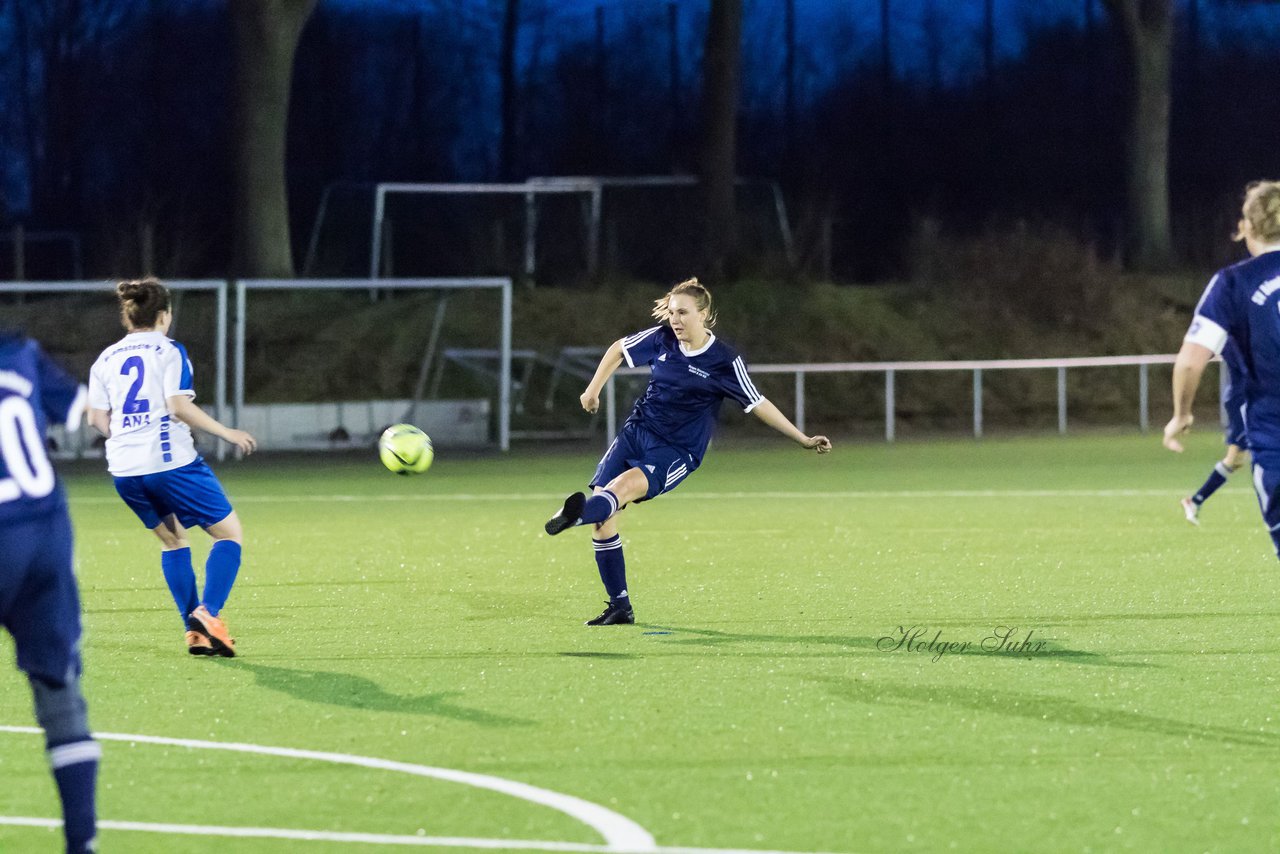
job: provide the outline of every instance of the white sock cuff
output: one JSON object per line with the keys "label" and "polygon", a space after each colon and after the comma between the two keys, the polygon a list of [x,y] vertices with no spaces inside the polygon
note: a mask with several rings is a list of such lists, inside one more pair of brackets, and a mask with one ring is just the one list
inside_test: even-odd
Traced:
{"label": "white sock cuff", "polygon": [[101,756],[101,748],[99,744],[91,739],[57,746],[47,751],[51,767],[55,770],[75,764],[99,760]]}

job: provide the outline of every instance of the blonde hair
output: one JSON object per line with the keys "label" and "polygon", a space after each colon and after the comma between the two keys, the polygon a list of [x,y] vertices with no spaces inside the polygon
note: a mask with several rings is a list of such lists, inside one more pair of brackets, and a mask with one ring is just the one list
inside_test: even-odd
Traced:
{"label": "blonde hair", "polygon": [[707,314],[704,324],[708,329],[714,326],[716,319],[716,312],[713,306],[712,297],[708,289],[694,277],[681,282],[675,286],[666,294],[655,301],[652,316],[660,322],[668,321],[671,313],[669,303],[671,298],[677,295],[686,294],[693,298],[697,311]]}
{"label": "blonde hair", "polygon": [[1259,180],[1246,185],[1241,222],[1233,239],[1240,242],[1250,235],[1260,242],[1268,244],[1280,242],[1280,181],[1268,180]]}
{"label": "blonde hair", "polygon": [[160,281],[152,277],[142,279],[122,281],[117,284],[116,292],[120,307],[121,321],[127,329],[141,330],[155,328],[160,312],[170,310],[171,303],[169,291]]}

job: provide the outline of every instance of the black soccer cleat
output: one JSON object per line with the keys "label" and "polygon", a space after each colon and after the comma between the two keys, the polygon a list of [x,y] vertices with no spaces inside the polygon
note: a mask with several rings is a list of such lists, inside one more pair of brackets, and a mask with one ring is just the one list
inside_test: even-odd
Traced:
{"label": "black soccer cleat", "polygon": [[580,523],[583,510],[586,500],[585,493],[577,492],[566,498],[561,509],[545,523],[544,529],[548,535],[555,535]]}
{"label": "black soccer cleat", "polygon": [[585,626],[597,626],[635,624],[634,610],[628,605],[623,605],[610,601],[603,612],[593,619],[586,621]]}

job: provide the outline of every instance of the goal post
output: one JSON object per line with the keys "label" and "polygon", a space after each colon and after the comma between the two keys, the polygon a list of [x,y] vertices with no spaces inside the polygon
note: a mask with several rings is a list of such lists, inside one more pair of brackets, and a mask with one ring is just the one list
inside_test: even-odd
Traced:
{"label": "goal post", "polygon": [[[497,291],[500,301],[497,355],[497,444],[502,451],[509,451],[511,434],[512,336],[512,280],[508,277],[458,277],[454,278],[399,278],[377,279],[376,283],[364,278],[348,279],[240,279],[234,281],[235,299],[233,399],[232,408],[234,422],[241,427],[245,410],[245,378],[247,323],[250,309],[248,291],[367,291],[374,285],[378,291],[413,291],[436,290],[446,294],[457,291]],[[420,404],[420,385],[414,392],[413,405]]]}
{"label": "goal post", "polygon": [[[228,301],[228,282],[223,279],[166,279],[163,284],[174,296],[172,334],[181,339],[185,315],[180,296],[186,293],[204,293],[212,296],[213,331],[210,337],[214,353],[213,374],[213,405],[216,417],[221,420],[227,417]],[[114,296],[115,280],[91,281],[16,281],[0,282],[0,296],[19,298],[42,296],[79,295],[110,297]],[[96,301],[85,322],[96,331],[77,346],[76,371],[84,379],[96,353],[120,338],[125,333],[118,323],[118,315],[113,303],[103,300],[100,317]],[[23,325],[26,332],[47,345],[54,335],[64,339],[72,320],[68,312],[79,315],[87,306],[60,306],[55,302],[28,306],[33,311],[23,312],[6,307],[4,315],[32,314]],[[71,452],[77,456],[82,455],[92,441],[91,429],[86,424],[78,431],[70,432],[67,437]],[[215,441],[214,450],[217,459],[223,459],[227,451],[225,443]],[[194,306],[197,317],[207,312],[209,306]],[[209,333],[201,329],[196,336],[202,340]]]}

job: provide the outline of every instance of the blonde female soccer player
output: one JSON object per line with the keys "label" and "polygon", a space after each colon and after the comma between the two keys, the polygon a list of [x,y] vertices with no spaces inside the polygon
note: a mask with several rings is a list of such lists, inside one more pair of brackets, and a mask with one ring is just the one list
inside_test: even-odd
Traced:
{"label": "blonde female soccer player", "polygon": [[[1280,181],[1257,181],[1247,186],[1235,240],[1243,241],[1251,257],[1221,270],[1211,278],[1198,304],[1175,363],[1172,377],[1173,416],[1164,429],[1163,445],[1176,453],[1183,450],[1181,440],[1193,424],[1192,404],[1204,370],[1213,355],[1222,354],[1234,361],[1245,380],[1241,409],[1243,429],[1252,461],[1253,481],[1265,525],[1280,557]],[[1230,357],[1224,348],[1233,343],[1237,354]]]}
{"label": "blonde female soccer player", "polygon": [[[184,623],[187,650],[194,655],[235,656],[235,645],[219,615],[231,591],[241,563],[242,526],[220,483],[195,449],[191,428],[202,430],[231,443],[246,454],[256,450],[256,439],[245,431],[228,428],[196,406],[191,364],[184,347],[166,336],[172,321],[170,293],[158,280],[119,282],[116,291],[127,336],[103,351],[91,369],[89,388],[90,423],[105,436],[108,467],[120,496],[161,542],[161,569]],[[214,540],[206,562],[204,594],[198,598],[187,533],[189,527],[201,526]]]}
{"label": "blonde female soccer player", "polygon": [[648,387],[599,463],[590,484],[595,494],[589,499],[581,491],[568,496],[560,510],[545,523],[545,531],[552,536],[577,525],[594,525],[593,544],[599,573],[609,598],[605,611],[585,624],[593,626],[635,623],[627,587],[624,560],[615,514],[629,503],[649,500],[676,488],[700,465],[714,430],[722,400],[729,397],[770,426],[804,447],[823,455],[833,447],[827,436],[807,436],[755,389],[741,355],[711,332],[716,319],[710,291],[695,278],[684,281],[656,301],[652,314],[660,324],[614,342],[606,352],[580,401],[586,412],[597,412],[601,389],[625,359],[629,367],[646,364],[652,369]]}

